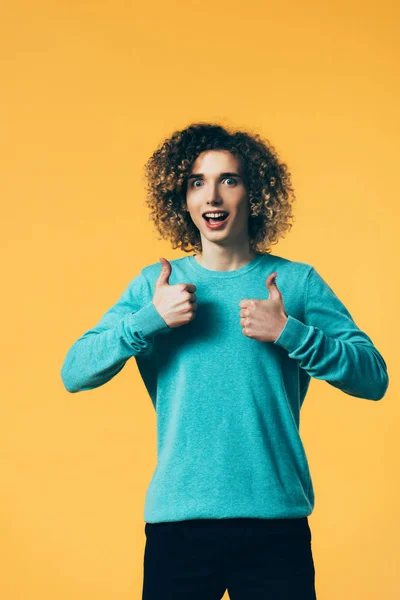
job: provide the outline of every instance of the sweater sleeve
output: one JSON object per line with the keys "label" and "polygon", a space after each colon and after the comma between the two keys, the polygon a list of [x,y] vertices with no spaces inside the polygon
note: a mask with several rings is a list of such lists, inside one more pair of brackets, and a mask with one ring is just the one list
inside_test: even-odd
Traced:
{"label": "sweater sleeve", "polygon": [[389,382],[386,363],[368,335],[361,331],[344,305],[312,265],[307,276],[305,289],[304,323],[290,315],[280,335],[273,343],[287,349],[289,357],[299,361],[299,366],[307,372],[310,377],[327,381],[331,385],[352,396],[372,400],[379,400],[385,395]]}
{"label": "sweater sleeve", "polygon": [[61,369],[61,378],[67,391],[74,392],[89,390],[103,385],[120,372],[130,357],[149,352],[152,348],[154,335],[169,327],[151,301],[146,301],[146,289],[149,284],[142,272],[133,279],[115,304],[105,313],[97,324],[77,339],[67,353]]}

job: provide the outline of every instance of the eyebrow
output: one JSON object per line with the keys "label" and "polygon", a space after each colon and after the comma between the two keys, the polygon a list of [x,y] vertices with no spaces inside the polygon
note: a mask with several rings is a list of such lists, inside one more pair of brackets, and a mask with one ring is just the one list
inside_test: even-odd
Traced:
{"label": "eyebrow", "polygon": [[[230,176],[234,176],[239,178],[243,178],[238,173],[232,172],[222,172],[224,173],[220,173],[220,178]],[[205,174],[199,173],[195,174],[191,174],[188,178],[188,180],[190,179],[199,178],[203,178]]]}

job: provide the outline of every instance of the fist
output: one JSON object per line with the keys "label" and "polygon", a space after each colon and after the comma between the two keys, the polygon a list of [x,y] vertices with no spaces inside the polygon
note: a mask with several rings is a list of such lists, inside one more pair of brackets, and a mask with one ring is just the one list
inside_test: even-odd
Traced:
{"label": "fist", "polygon": [[276,284],[276,279],[277,273],[275,272],[268,276],[266,280],[266,286],[269,291],[269,297],[267,300],[257,299],[243,299],[239,304],[242,310],[240,310],[240,324],[242,327],[242,333],[250,338],[265,342],[274,342],[279,336],[286,324],[288,317],[284,305],[282,295]]}
{"label": "fist", "polygon": [[156,281],[152,301],[155,307],[170,328],[175,328],[187,324],[195,318],[197,307],[197,298],[195,294],[196,286],[190,283],[183,283],[172,285],[169,284],[169,278],[172,271],[172,267],[168,260],[164,258],[160,258],[162,265],[161,273]]}

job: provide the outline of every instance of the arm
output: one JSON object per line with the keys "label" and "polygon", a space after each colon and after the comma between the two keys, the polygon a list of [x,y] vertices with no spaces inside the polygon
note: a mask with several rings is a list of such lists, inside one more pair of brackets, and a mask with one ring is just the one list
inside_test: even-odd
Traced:
{"label": "arm", "polygon": [[379,400],[385,395],[389,382],[386,363],[370,338],[356,325],[349,312],[315,268],[311,267],[306,279],[305,314],[305,324],[289,315],[286,324],[274,343],[286,349],[289,353],[289,357],[298,360],[301,368],[314,378],[325,380],[331,385],[352,396],[373,400]]}
{"label": "arm", "polygon": [[67,391],[74,392],[88,390],[101,386],[120,372],[129,358],[150,351],[153,344],[153,336],[168,326],[155,307],[152,301],[146,302],[146,288],[148,284],[142,272],[132,280],[119,299],[103,316],[96,326],[86,332],[72,345],[67,354],[61,369],[61,378]]}

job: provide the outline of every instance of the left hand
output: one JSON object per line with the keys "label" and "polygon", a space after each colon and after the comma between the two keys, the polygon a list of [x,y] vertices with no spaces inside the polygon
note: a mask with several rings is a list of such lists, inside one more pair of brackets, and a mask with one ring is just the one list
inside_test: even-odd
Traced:
{"label": "left hand", "polygon": [[240,324],[243,328],[242,333],[250,338],[265,342],[273,342],[278,338],[284,327],[288,318],[284,305],[282,295],[276,284],[277,272],[272,272],[266,280],[266,286],[269,292],[269,297],[267,300],[253,299],[244,299],[240,301],[239,306],[241,307],[240,314]]}

